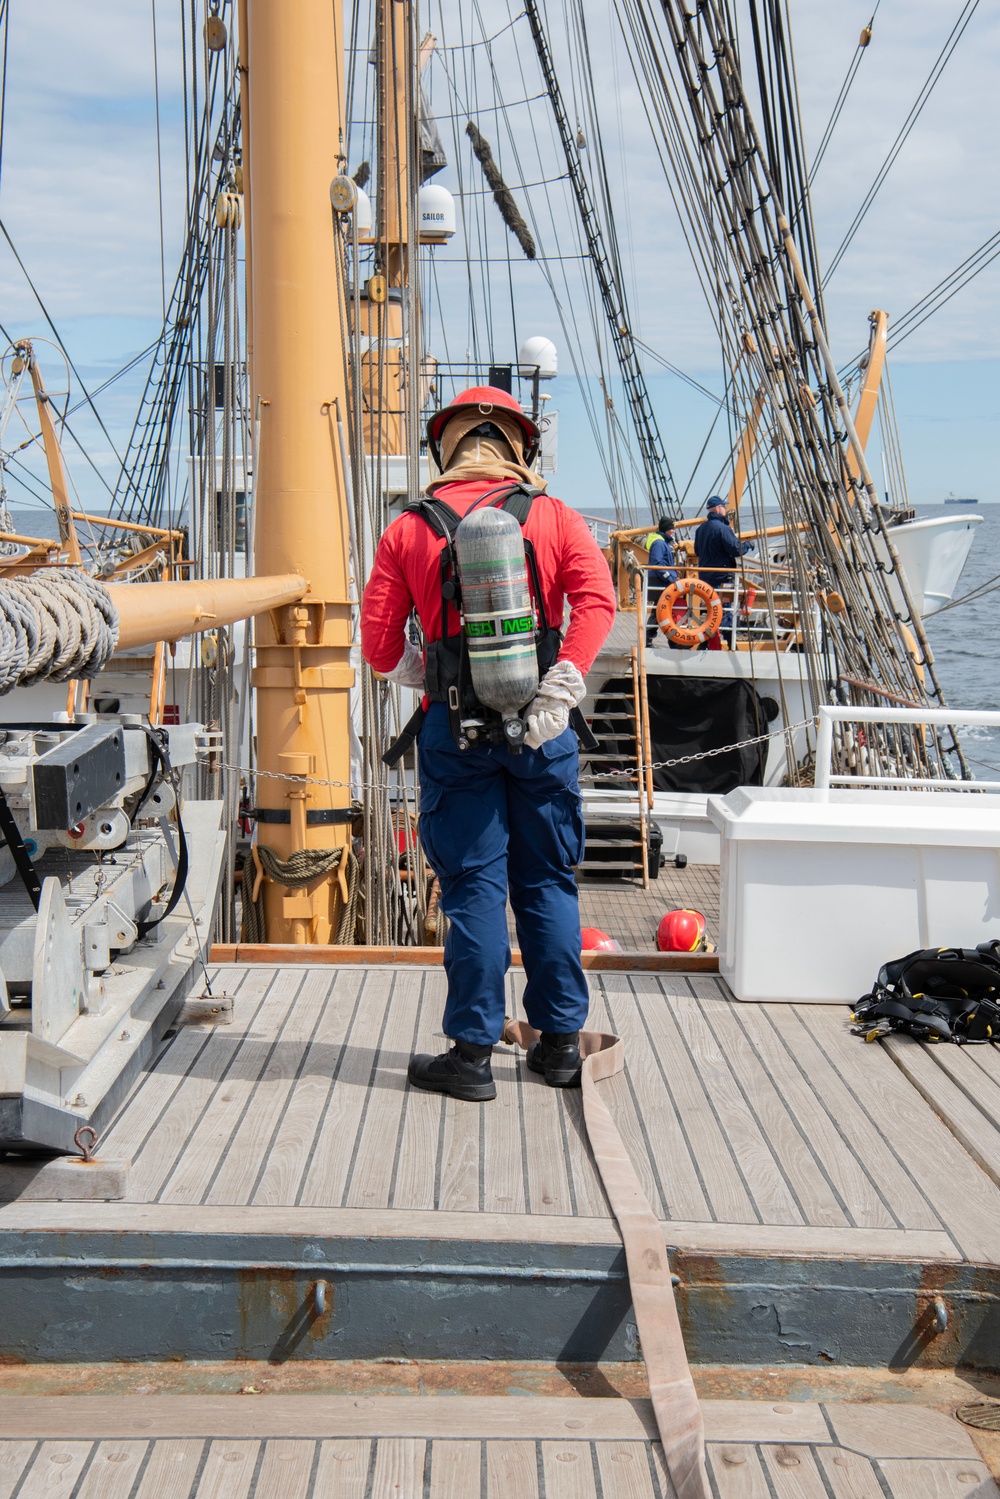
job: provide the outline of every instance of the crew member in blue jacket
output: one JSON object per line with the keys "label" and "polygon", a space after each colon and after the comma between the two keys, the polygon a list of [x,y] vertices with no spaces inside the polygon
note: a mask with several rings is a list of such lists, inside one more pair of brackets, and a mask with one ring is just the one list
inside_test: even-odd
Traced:
{"label": "crew member in blue jacket", "polygon": [[657,529],[647,541],[650,569],[647,581],[647,599],[649,614],[646,641],[647,646],[651,646],[657,634],[656,606],[664,589],[677,580],[674,545],[675,533],[674,522],[665,516],[659,516],[657,523]]}
{"label": "crew member in blue jacket", "polygon": [[724,609],[719,635],[726,635],[731,631],[733,614],[731,590],[734,582],[734,568],[741,557],[752,549],[752,542],[741,543],[726,519],[726,503],[720,496],[711,496],[706,505],[707,517],[695,531],[693,545],[699,564],[699,578],[713,587],[722,597]]}

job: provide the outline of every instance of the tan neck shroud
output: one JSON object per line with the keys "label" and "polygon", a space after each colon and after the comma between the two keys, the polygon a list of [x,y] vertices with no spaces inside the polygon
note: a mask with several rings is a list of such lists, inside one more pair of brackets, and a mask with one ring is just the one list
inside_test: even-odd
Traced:
{"label": "tan neck shroud", "polygon": [[[440,443],[443,472],[427,486],[427,492],[432,494],[439,487],[452,482],[480,479],[490,480],[507,478],[540,490],[546,490],[546,480],[525,465],[523,435],[517,423],[495,410],[487,417],[474,408],[450,418],[442,433]],[[473,430],[487,421],[503,430],[504,437],[479,436]]]}

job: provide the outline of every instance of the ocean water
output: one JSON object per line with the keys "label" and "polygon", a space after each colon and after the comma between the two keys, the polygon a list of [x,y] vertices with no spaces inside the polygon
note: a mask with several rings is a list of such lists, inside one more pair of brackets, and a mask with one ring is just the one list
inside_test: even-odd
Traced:
{"label": "ocean water", "polygon": [[[958,599],[995,578],[998,586],[980,598],[933,615],[925,622],[941,686],[949,703],[957,707],[1000,710],[1000,504],[980,504],[973,512],[983,517],[954,597]],[[959,731],[972,771],[980,778],[1000,780],[1000,730],[968,727]],[[919,518],[955,514],[958,507],[920,507]]]}

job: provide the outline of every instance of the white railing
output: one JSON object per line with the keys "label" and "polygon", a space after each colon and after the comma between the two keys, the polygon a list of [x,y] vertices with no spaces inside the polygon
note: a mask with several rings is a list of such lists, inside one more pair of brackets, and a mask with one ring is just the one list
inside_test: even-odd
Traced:
{"label": "white railing", "polygon": [[954,779],[908,778],[900,775],[866,776],[832,774],[833,724],[842,722],[938,726],[963,725],[1000,728],[1000,711],[894,707],[862,707],[823,705],[819,709],[819,719],[816,750],[815,785],[817,789],[828,789],[834,785],[865,786],[900,786],[941,790],[1000,790],[1000,781],[967,781]]}

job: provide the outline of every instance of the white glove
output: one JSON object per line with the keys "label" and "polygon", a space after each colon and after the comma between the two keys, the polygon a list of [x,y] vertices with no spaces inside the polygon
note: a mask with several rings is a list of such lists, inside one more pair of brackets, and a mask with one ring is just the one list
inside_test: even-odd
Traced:
{"label": "white glove", "polygon": [[538,693],[525,711],[524,717],[527,727],[524,744],[536,750],[542,744],[557,737],[568,728],[570,710],[584,698],[586,688],[583,676],[570,660],[562,660],[556,662],[546,673],[539,686]]}
{"label": "white glove", "polygon": [[394,669],[386,675],[386,679],[402,686],[420,690],[423,689],[425,673],[423,653],[407,639],[404,648],[404,653]]}

